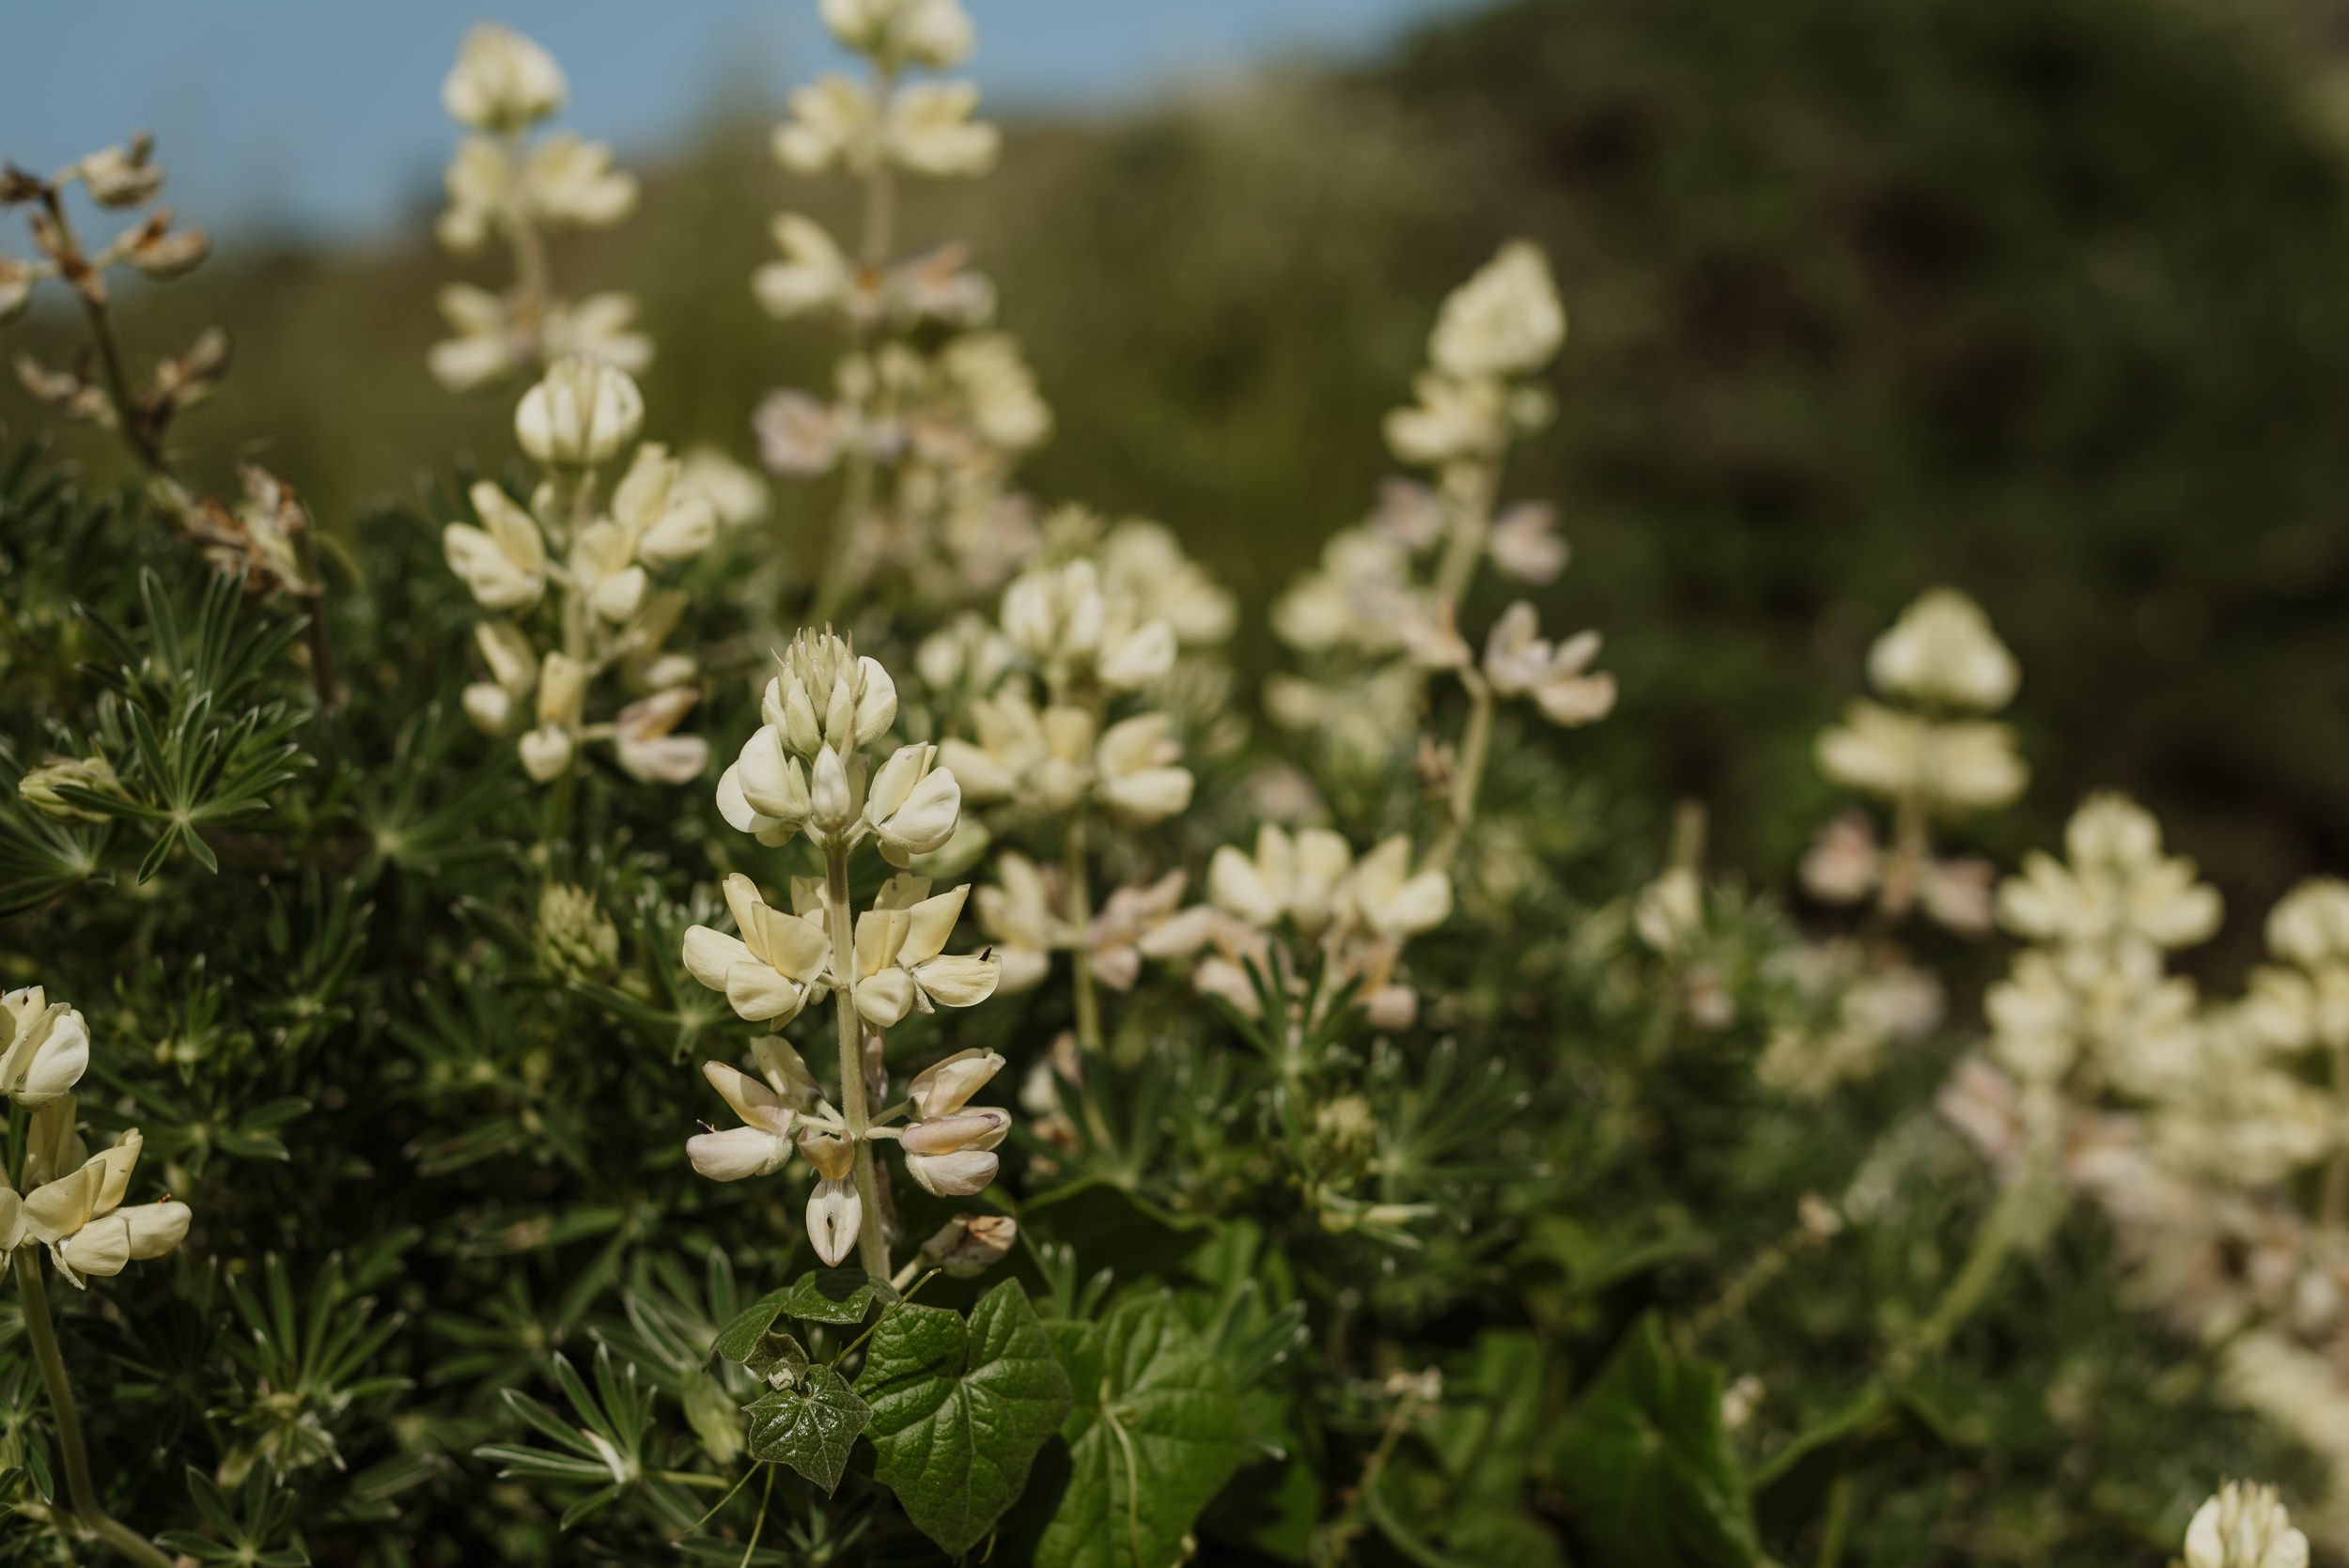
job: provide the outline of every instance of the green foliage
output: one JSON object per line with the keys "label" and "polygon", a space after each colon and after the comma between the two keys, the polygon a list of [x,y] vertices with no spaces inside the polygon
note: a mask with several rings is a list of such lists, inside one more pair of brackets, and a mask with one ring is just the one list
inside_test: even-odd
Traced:
{"label": "green foliage", "polygon": [[1248,1429],[1228,1373],[1164,1294],[1129,1295],[1097,1323],[1052,1325],[1052,1343],[1078,1392],[1060,1435],[1067,1446],[1067,1478],[1035,1546],[1035,1561],[1057,1568],[1139,1568],[1177,1556],[1192,1520],[1252,1452]]}
{"label": "green foliage", "polygon": [[1552,1442],[1552,1466],[1574,1506],[1577,1527],[1601,1568],[1652,1564],[1678,1568],[1750,1568],[1759,1555],[1744,1474],[1721,1429],[1723,1380],[1717,1369],[1673,1356],[1657,1320],[1644,1317],[1578,1404]]}
{"label": "green foliage", "polygon": [[891,1488],[913,1523],[949,1555],[959,1555],[978,1544],[1022,1492],[1033,1462],[1071,1408],[1071,1381],[1023,1289],[1006,1281],[983,1295],[966,1321],[953,1311],[910,1304],[896,1306],[876,1328],[856,1388],[869,1405],[877,1477]]}

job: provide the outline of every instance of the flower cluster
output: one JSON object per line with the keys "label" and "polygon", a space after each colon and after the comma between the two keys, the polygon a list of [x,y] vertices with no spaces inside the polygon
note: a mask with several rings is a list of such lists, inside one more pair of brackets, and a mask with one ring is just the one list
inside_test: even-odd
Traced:
{"label": "flower cluster", "polygon": [[434,346],[428,358],[431,374],[449,391],[468,391],[572,355],[588,357],[637,374],[651,362],[652,344],[634,325],[635,303],[624,293],[607,292],[568,302],[550,291],[545,237],[567,230],[609,227],[632,211],[639,193],[634,177],[614,168],[611,147],[564,132],[533,138],[535,130],[563,108],[568,89],[561,69],[542,46],[501,25],[484,23],[469,32],[443,88],[443,106],[466,131],[443,177],[448,201],[435,229],[450,251],[469,255],[497,238],[510,246],[516,282],[502,293],[464,283],[448,285],[440,294],[438,305],[455,335]]}
{"label": "flower cluster", "polygon": [[918,599],[949,604],[992,590],[1036,542],[1027,502],[1007,488],[1011,468],[1049,434],[1052,419],[1011,336],[990,328],[996,290],[956,243],[903,258],[893,252],[894,182],[901,176],[945,178],[985,174],[999,147],[995,127],[972,119],[978,90],[966,82],[905,81],[907,71],[951,70],[970,54],[974,33],[957,0],[833,0],[822,12],[836,39],[868,61],[866,81],[832,72],[791,96],[791,117],[773,133],[776,159],[796,175],[846,174],[863,182],[863,228],[853,252],[808,215],[785,211],[772,224],[779,258],[759,268],[753,284],[759,303],[776,319],[831,317],[849,339],[828,397],[792,388],[770,394],[754,416],[764,459],[773,473],[807,478],[846,465],[849,474],[819,609],[827,612],[884,564],[904,573]]}
{"label": "flower cluster", "polygon": [[995,993],[1003,967],[995,955],[945,953],[971,889],[932,893],[929,878],[901,873],[888,878],[850,924],[849,850],[869,839],[896,866],[941,847],[955,832],[962,800],[957,782],[926,742],[899,747],[875,770],[862,753],[886,737],[898,713],[895,682],[883,667],[830,632],[801,631],[783,653],[762,698],[762,722],[720,782],[717,803],[729,825],[773,847],[803,833],[826,856],[827,878],[794,878],[789,911],[768,905],[749,877],[729,876],[723,888],[737,934],[697,924],[685,935],[684,964],[698,982],[723,994],[739,1017],[780,1029],[825,998],[836,1002],[841,1053],[840,1109],[835,1110],[797,1051],[774,1034],[753,1047],[763,1082],[714,1061],[705,1070],[743,1126],[690,1140],[687,1152],[700,1173],[722,1182],[776,1173],[797,1149],[817,1174],[807,1215],[812,1244],[827,1264],[839,1264],[863,1240],[866,1259],[886,1258],[888,1203],[871,1157],[874,1141],[897,1141],[910,1179],[933,1195],[976,1194],[991,1181],[1009,1114],[967,1104],[1004,1063],[990,1051],[959,1051],[915,1077],[901,1106],[872,1115],[867,1107],[885,1092],[880,1038],[912,1013],[973,1006]]}
{"label": "flower cluster", "polygon": [[[591,359],[560,360],[521,398],[515,420],[519,443],[544,470],[526,505],[490,480],[475,482],[469,493],[475,520],[448,522],[442,533],[445,561],[491,617],[476,625],[475,640],[490,677],[466,688],[462,706],[476,726],[492,737],[522,730],[517,750],[526,773],[540,784],[568,775],[583,742],[607,741],[623,770],[645,782],[680,784],[700,776],[708,758],[705,741],[672,732],[699,698],[697,660],[666,645],[689,601],[682,589],[656,586],[655,576],[691,560],[714,542],[719,522],[713,503],[683,484],[681,463],[658,443],[635,444],[645,416],[641,396],[627,373]],[[590,722],[586,715],[590,692],[606,675],[615,675],[630,697],[610,719]],[[598,485],[598,473],[634,446],[633,455],[608,494]]]}
{"label": "flower cluster", "polygon": [[51,1003],[39,986],[0,995],[0,1079],[11,1102],[33,1111],[16,1175],[0,1167],[0,1253],[14,1254],[19,1249],[43,1246],[60,1276],[79,1288],[90,1278],[116,1276],[132,1261],[159,1257],[174,1249],[185,1235],[193,1216],[187,1204],[168,1199],[124,1206],[142,1147],[141,1134],[133,1127],[109,1147],[91,1153],[78,1130],[76,1096],[72,1094],[89,1061],[89,1037],[82,1014],[62,1003]]}

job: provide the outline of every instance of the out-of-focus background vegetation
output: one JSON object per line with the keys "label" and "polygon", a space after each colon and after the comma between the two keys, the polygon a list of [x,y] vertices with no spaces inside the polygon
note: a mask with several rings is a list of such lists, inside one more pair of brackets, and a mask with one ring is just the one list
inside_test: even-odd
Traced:
{"label": "out-of-focus background vegetation", "polygon": [[[2126,786],[2154,806],[2242,909],[2261,908],[2305,868],[2349,866],[2349,146],[2333,101],[2335,17],[2285,0],[1524,0],[1424,25],[1368,62],[1288,65],[1116,111],[1013,119],[997,177],[912,196],[911,238],[969,236],[1059,413],[1056,438],[1027,472],[1040,494],[1162,517],[1259,612],[1386,473],[1377,426],[1420,358],[1434,303],[1507,236],[1530,235],[1553,255],[1574,323],[1556,383],[1562,416],[1515,477],[1527,493],[1561,496],[1576,557],[1544,618],[1603,627],[1624,694],[1620,720],[1575,737],[1576,755],[1628,794],[1708,800],[1720,860],[1779,880],[1827,808],[1810,738],[1857,688],[1865,641],[1922,586],[1948,581],[1978,596],[2024,663],[2018,718],[2037,777],[2026,806],[1992,831],[1999,853],[2048,839],[2084,788]],[[123,302],[132,340],[161,348],[224,321],[241,360],[223,397],[183,430],[223,470],[251,431],[333,531],[354,530],[439,454],[506,455],[510,393],[453,401],[424,372],[442,283],[500,272],[437,254],[422,187],[410,241],[358,247],[239,239],[190,283]],[[747,286],[780,206],[839,219],[831,184],[791,180],[767,158],[764,118],[748,112],[653,167],[635,220],[557,251],[558,286],[634,289],[662,356],[646,380],[655,435],[752,453],[745,414],[764,390],[828,378],[824,335],[766,320]],[[777,549],[821,529],[827,496],[779,487]],[[9,384],[0,419],[47,424]],[[67,326],[51,320],[19,339],[46,349]],[[595,103],[583,98],[568,120],[595,134]]]}

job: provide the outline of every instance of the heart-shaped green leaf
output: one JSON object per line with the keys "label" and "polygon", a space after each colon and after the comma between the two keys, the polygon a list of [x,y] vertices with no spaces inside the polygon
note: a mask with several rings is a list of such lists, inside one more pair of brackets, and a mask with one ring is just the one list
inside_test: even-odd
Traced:
{"label": "heart-shaped green leaf", "polygon": [[786,1464],[831,1495],[836,1489],[855,1441],[872,1421],[873,1409],[829,1366],[801,1366],[788,1387],[775,1389],[744,1408],[749,1418],[748,1451],[753,1459]]}
{"label": "heart-shaped green leaf", "polygon": [[870,1403],[877,1478],[893,1489],[910,1520],[949,1555],[959,1555],[977,1544],[1021,1492],[1036,1453],[1059,1428],[1071,1404],[1070,1385],[1025,1294],[1015,1282],[993,1287],[972,1309],[968,1324],[952,1311],[911,1305],[898,1306],[875,1330],[855,1389]]}

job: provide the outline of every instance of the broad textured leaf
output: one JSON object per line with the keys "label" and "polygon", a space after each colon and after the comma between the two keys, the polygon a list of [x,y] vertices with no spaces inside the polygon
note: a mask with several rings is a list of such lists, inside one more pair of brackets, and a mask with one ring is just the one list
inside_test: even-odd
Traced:
{"label": "broad textured leaf", "polygon": [[1097,1325],[1055,1325],[1054,1339],[1079,1389],[1078,1400],[1063,1431],[1069,1452],[1069,1482],[1037,1544],[1038,1568],[1161,1568],[1181,1559],[1183,1540],[1201,1511],[1252,1452],[1249,1429],[1229,1377],[1167,1295],[1128,1296]]}
{"label": "broad textured leaf", "polygon": [[1070,1384],[1024,1291],[1008,1281],[992,1288],[972,1309],[968,1324],[952,1311],[910,1305],[897,1307],[874,1332],[855,1389],[870,1402],[877,1478],[892,1489],[912,1522],[951,1556],[975,1545],[1020,1493],[1036,1453],[1060,1427],[1071,1405]]}
{"label": "broad textured leaf", "polygon": [[1573,1504],[1573,1526],[1596,1568],[1751,1568],[1759,1556],[1750,1498],[1741,1470],[1727,1445],[1721,1422],[1722,1376],[1712,1365],[1675,1358],[1655,1317],[1643,1317],[1564,1423],[1551,1448],[1557,1480]]}
{"label": "broad textured leaf", "polygon": [[786,1464],[830,1495],[836,1490],[854,1443],[874,1418],[872,1408],[829,1366],[802,1367],[789,1387],[773,1389],[744,1408],[749,1418],[748,1451],[753,1459]]}

